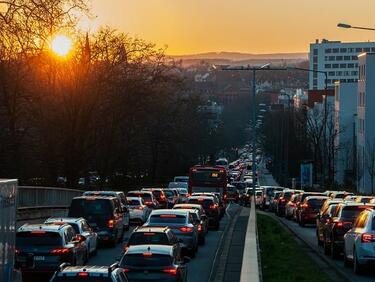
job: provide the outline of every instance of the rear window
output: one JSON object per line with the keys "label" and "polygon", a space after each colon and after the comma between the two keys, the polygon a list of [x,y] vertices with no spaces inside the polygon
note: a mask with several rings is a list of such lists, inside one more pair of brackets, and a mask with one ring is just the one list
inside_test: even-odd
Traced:
{"label": "rear window", "polygon": [[164,192],[168,198],[173,197],[176,195],[172,192],[174,191],[169,190],[165,190]]}
{"label": "rear window", "polygon": [[262,192],[261,191],[257,191],[256,194],[256,196],[261,196],[262,194]]}
{"label": "rear window", "polygon": [[232,186],[228,186],[227,189],[227,191],[234,192],[238,191],[237,190],[237,188]]}
{"label": "rear window", "polygon": [[132,199],[134,200],[127,200],[127,204],[130,206],[133,206],[140,205],[140,201],[138,200]]}
{"label": "rear window", "polygon": [[123,267],[127,266],[134,267],[161,267],[170,266],[172,263],[172,259],[169,255],[151,254],[153,255],[134,254],[130,254],[124,256],[120,264],[122,268]]}
{"label": "rear window", "polygon": [[169,243],[167,236],[165,233],[155,232],[136,232],[131,235],[131,236],[129,240],[129,245],[157,244],[164,245],[168,245]]}
{"label": "rear window", "polygon": [[151,200],[151,195],[147,193],[135,193],[131,192],[126,195],[129,197],[140,197],[144,199]]}
{"label": "rear window", "polygon": [[150,223],[172,224],[181,224],[186,222],[186,217],[182,215],[170,214],[164,214],[166,215],[160,214],[162,215],[152,215],[150,218]]}
{"label": "rear window", "polygon": [[322,194],[322,195],[310,193],[304,193],[303,195],[302,193],[301,200],[299,201],[303,202],[306,197],[313,196],[326,196]]}
{"label": "rear window", "polygon": [[308,202],[309,205],[314,208],[320,208],[323,204],[326,199],[309,199]]}
{"label": "rear window", "polygon": [[62,239],[58,232],[50,232],[36,231],[34,232],[39,232],[41,233],[23,232],[18,232],[16,235],[16,244],[18,247],[47,246],[55,247],[62,246]]}
{"label": "rear window", "polygon": [[368,207],[362,206],[344,206],[343,209],[342,207],[341,218],[348,220],[350,220],[354,221],[361,212],[367,208]]}
{"label": "rear window", "polygon": [[336,194],[335,197],[337,199],[341,199],[347,196],[346,194]]}
{"label": "rear window", "polygon": [[63,277],[56,277],[52,280],[50,281],[55,282],[76,282],[80,281],[91,282],[112,282],[112,278],[108,277],[98,276],[88,276],[82,277],[78,279],[76,274],[70,276],[66,276],[69,274],[65,274],[65,272]]}
{"label": "rear window", "polygon": [[288,199],[290,199],[293,193],[291,192],[285,192],[283,196],[283,198]]}
{"label": "rear window", "polygon": [[69,210],[69,217],[85,217],[89,215],[106,215],[114,213],[112,209],[113,207],[110,200],[100,199],[73,199]]}
{"label": "rear window", "polygon": [[199,204],[203,206],[204,208],[208,208],[213,204],[214,204],[213,200],[209,199],[202,199],[204,200],[198,199],[189,199],[188,202],[194,204]]}
{"label": "rear window", "polygon": [[159,190],[156,190],[152,191],[153,195],[158,198],[160,197],[161,193],[161,191]]}
{"label": "rear window", "polygon": [[281,193],[275,193],[274,195],[274,199],[278,199],[280,197]]}

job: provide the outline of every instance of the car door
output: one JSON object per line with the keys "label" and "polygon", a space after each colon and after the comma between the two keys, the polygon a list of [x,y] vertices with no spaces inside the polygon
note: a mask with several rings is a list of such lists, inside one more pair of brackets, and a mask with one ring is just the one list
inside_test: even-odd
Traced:
{"label": "car door", "polygon": [[91,228],[90,228],[88,224],[84,219],[81,224],[82,231],[82,235],[86,237],[86,240],[89,246],[89,251],[90,253],[96,249],[97,241],[97,234],[93,232]]}

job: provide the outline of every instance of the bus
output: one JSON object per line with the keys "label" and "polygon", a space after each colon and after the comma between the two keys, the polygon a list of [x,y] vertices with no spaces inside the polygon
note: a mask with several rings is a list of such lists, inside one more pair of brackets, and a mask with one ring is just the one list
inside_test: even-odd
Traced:
{"label": "bus", "polygon": [[220,166],[211,166],[197,165],[191,168],[190,167],[188,187],[189,194],[196,192],[219,192],[222,196],[225,201],[227,197],[227,174],[226,169]]}

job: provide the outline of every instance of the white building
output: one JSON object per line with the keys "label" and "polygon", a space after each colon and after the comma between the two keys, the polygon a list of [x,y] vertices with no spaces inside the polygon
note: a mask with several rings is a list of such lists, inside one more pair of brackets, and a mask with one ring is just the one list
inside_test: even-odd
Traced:
{"label": "white building", "polygon": [[359,74],[357,98],[357,119],[358,117],[357,135],[357,188],[359,192],[370,193],[375,192],[375,187],[371,187],[375,181],[374,174],[370,172],[371,165],[373,165],[375,161],[375,110],[375,78],[375,53],[359,54]]}
{"label": "white building", "polygon": [[[358,54],[365,52],[375,52],[375,42],[366,42],[344,43],[337,41],[330,41],[323,39],[322,41],[316,40],[316,43],[310,45],[310,53],[309,57],[310,63],[310,69],[320,71],[327,72],[327,84],[328,88],[334,88],[334,83],[337,81],[344,82],[357,82],[358,78]],[[317,73],[309,72],[309,89],[325,89],[325,73]]]}
{"label": "white building", "polygon": [[357,110],[357,95],[358,83],[343,83],[337,82],[335,85],[335,131],[336,133],[334,142],[336,151],[335,156],[335,181],[340,185],[344,184],[349,172],[353,176],[353,166],[355,159],[355,130],[356,126],[355,125]]}

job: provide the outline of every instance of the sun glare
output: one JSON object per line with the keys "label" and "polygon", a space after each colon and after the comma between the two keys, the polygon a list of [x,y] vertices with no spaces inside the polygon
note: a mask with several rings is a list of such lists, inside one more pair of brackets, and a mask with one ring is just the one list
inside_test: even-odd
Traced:
{"label": "sun glare", "polygon": [[70,51],[72,48],[72,40],[68,37],[64,35],[58,35],[54,37],[51,42],[51,48],[54,53],[62,57],[66,56]]}

